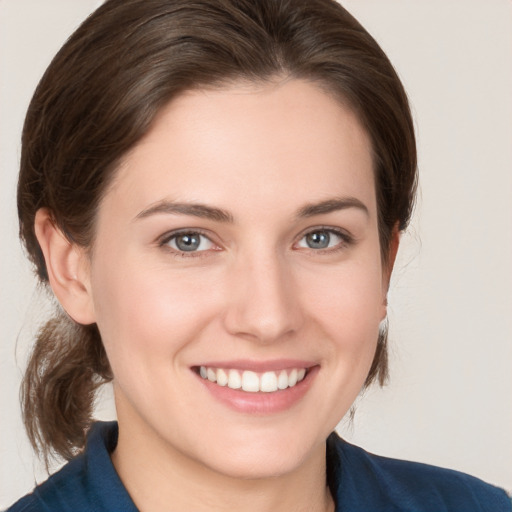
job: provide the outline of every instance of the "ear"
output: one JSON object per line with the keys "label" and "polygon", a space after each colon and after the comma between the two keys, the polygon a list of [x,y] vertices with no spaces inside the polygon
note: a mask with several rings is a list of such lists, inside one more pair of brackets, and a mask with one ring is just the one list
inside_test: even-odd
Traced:
{"label": "ear", "polygon": [[390,281],[396,258],[400,241],[400,233],[398,223],[393,228],[390,239],[387,257],[387,260],[383,266],[383,280],[382,284],[383,296],[383,303],[382,320],[387,316],[387,295],[389,288]]}
{"label": "ear", "polygon": [[41,207],[36,213],[34,225],[36,236],[44,256],[50,285],[59,302],[70,317],[79,324],[90,324],[95,322],[95,318],[92,297],[90,292],[89,263],[85,250],[70,241],[56,225],[49,210]]}

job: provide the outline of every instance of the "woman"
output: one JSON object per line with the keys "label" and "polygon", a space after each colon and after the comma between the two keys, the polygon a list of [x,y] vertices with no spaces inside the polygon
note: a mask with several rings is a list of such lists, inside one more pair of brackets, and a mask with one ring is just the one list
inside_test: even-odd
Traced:
{"label": "woman", "polygon": [[[386,295],[400,235],[409,222],[416,182],[416,154],[412,123],[405,93],[389,61],[366,31],[336,2],[283,2],[110,0],[80,27],[55,58],[35,93],[25,122],[18,200],[22,239],[43,283],[48,283],[62,307],[40,332],[24,381],[24,415],[30,439],[46,456],[53,451],[72,461],[11,510],[221,510],[234,507],[252,510],[511,510],[505,492],[460,473],[372,456],[330,434],[364,386],[386,379]],[[96,387],[113,380],[118,424],[91,424],[91,409]]]}

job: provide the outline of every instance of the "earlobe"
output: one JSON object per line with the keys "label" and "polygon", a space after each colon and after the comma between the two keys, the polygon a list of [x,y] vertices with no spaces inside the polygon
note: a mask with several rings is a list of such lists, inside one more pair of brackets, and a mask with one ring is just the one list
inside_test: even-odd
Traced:
{"label": "earlobe", "polygon": [[88,261],[84,250],[69,240],[56,225],[49,210],[44,207],[37,211],[34,224],[35,233],[43,253],[49,278],[50,285],[56,297],[69,316],[79,324],[90,324],[95,322],[93,303],[90,290]]}

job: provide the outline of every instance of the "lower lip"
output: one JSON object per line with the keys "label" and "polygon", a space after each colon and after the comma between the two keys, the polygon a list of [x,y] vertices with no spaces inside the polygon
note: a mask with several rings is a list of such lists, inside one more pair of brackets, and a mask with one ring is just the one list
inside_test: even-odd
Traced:
{"label": "lower lip", "polygon": [[281,412],[290,408],[299,402],[304,396],[310,388],[315,377],[319,369],[319,365],[309,369],[304,379],[292,387],[272,392],[248,392],[232,389],[226,386],[221,386],[201,377],[196,373],[198,379],[212,395],[216,399],[230,408],[238,412],[252,414],[271,414]]}

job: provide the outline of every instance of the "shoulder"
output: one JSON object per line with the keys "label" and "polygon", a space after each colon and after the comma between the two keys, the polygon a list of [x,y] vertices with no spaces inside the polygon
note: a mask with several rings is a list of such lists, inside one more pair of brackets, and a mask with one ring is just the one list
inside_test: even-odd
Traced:
{"label": "shoulder", "polygon": [[9,508],[6,512],[16,512],[85,511],[110,512],[114,510],[121,510],[129,512],[136,512],[136,508],[120,480],[110,459],[110,454],[117,443],[117,426],[116,422],[104,423],[99,422],[94,424],[88,435],[85,451],[70,461],[60,470],[51,476],[43,483],[37,486],[32,493],[22,498]]}
{"label": "shoulder", "polygon": [[[340,500],[348,502],[342,510],[350,510],[380,512],[388,511],[441,512],[512,512],[512,504],[505,491],[464,473],[430,465],[378,456],[342,440],[335,434],[329,437],[328,446],[333,483]],[[353,508],[356,502],[358,508]]]}
{"label": "shoulder", "polygon": [[80,455],[66,464],[61,470],[51,476],[44,482],[36,487],[33,492],[22,498],[9,508],[6,512],[34,512],[56,510],[66,510],[72,506],[79,510],[84,503],[85,494],[84,481],[84,456]]}

